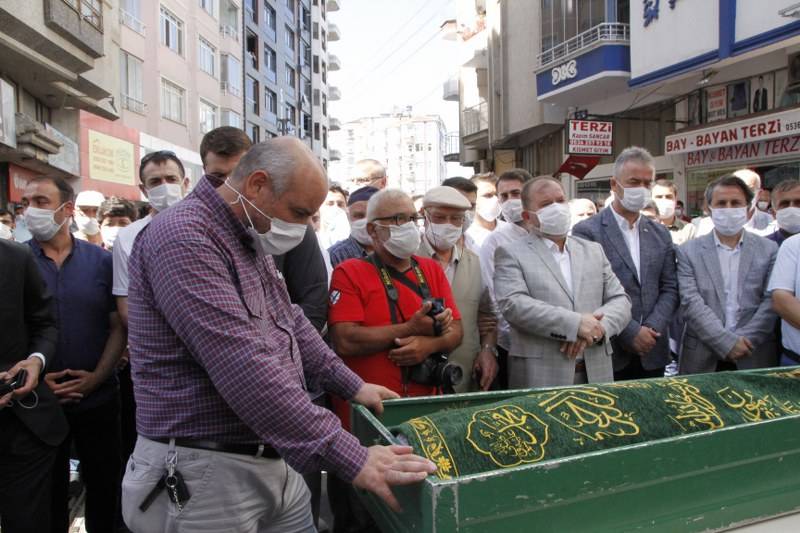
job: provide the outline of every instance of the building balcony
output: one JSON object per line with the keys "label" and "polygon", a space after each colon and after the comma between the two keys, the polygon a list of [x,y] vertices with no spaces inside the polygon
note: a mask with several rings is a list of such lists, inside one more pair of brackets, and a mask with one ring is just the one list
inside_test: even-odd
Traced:
{"label": "building balcony", "polygon": [[444,82],[443,87],[443,100],[448,101],[459,101],[459,79],[456,77],[451,77]]}
{"label": "building balcony", "polygon": [[337,55],[329,54],[328,59],[328,71],[336,71],[341,70],[341,62]]}
{"label": "building balcony", "polygon": [[220,84],[221,92],[222,90],[223,95],[241,96],[241,88],[238,87],[226,81],[222,81]]}
{"label": "building balcony", "polygon": [[460,157],[460,140],[458,132],[448,132],[445,139],[444,162],[458,162]]}
{"label": "building balcony", "polygon": [[340,30],[337,24],[332,23],[328,23],[328,42],[339,41],[341,38]]}
{"label": "building balcony", "polygon": [[329,120],[329,131],[337,131],[341,129],[341,123],[340,119],[332,117],[330,117]]}
{"label": "building balcony", "polygon": [[123,109],[129,110],[139,114],[145,114],[147,108],[147,104],[131,96],[124,94],[121,95]]}
{"label": "building balcony", "polygon": [[481,102],[480,104],[463,109],[461,116],[464,138],[481,132],[488,129],[488,104],[485,102]]}
{"label": "building balcony", "polygon": [[341,0],[328,0],[327,5],[327,9],[326,7],[327,12],[332,12],[339,11],[340,9],[340,4]]}
{"label": "building balcony", "polygon": [[332,161],[337,161],[341,160],[341,153],[339,150],[335,149],[330,149],[329,152],[329,160]]}
{"label": "building balcony", "polygon": [[630,43],[630,25],[623,23],[602,23],[579,34],[574,37],[555,46],[537,56],[538,69],[546,69],[568,58],[581,54],[598,45],[609,43]]}
{"label": "building balcony", "polygon": [[239,41],[239,32],[235,26],[225,25],[220,25],[220,32],[223,38],[229,38],[237,42]]}
{"label": "building balcony", "polygon": [[123,25],[144,36],[146,27],[142,21],[137,18],[132,14],[128,12],[124,9],[120,8],[119,12],[120,14],[120,23]]}
{"label": "building balcony", "polygon": [[335,86],[329,86],[328,95],[329,102],[330,101],[336,101],[341,100],[341,92],[339,88]]}

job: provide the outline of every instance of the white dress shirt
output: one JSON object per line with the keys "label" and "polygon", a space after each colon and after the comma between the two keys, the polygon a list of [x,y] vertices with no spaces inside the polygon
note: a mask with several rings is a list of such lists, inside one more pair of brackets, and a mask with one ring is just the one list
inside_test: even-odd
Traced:
{"label": "white dress shirt", "polygon": [[[795,235],[784,241],[779,250],[772,272],[768,287],[769,293],[777,289],[788,291],[796,298],[800,298],[800,235]],[[781,320],[782,344],[796,353],[800,353],[800,330],[785,320]]]}
{"label": "white dress shirt", "polygon": [[612,205],[610,208],[616,220],[624,238],[634,264],[636,269],[637,276],[641,281],[640,264],[640,249],[639,226],[641,219],[641,214],[636,220],[632,228],[626,219],[616,212]]}
{"label": "white dress shirt", "polygon": [[[467,244],[469,249],[473,251],[475,254],[479,254],[481,248],[486,238],[495,230],[490,230],[485,228],[476,221],[475,220],[465,232],[465,241]],[[498,220],[495,229],[498,229],[501,223],[505,224],[505,222]]]}
{"label": "white dress shirt", "polygon": [[129,276],[128,267],[128,263],[134,242],[139,233],[147,226],[152,219],[152,214],[137,220],[120,230],[116,240],[112,249],[113,259],[113,278],[112,295],[128,297]]}
{"label": "white dress shirt", "polygon": [[557,265],[559,267],[570,293],[573,293],[571,266],[571,262],[568,247],[566,243],[563,251],[559,250],[558,245],[553,241],[544,237],[543,240],[553,256]]}
{"label": "white dress shirt", "polygon": [[731,331],[735,330],[737,323],[737,317],[739,309],[739,286],[738,282],[743,234],[734,248],[729,247],[720,242],[716,232],[714,232],[714,237],[722,275],[724,283],[725,301],[725,328]]}

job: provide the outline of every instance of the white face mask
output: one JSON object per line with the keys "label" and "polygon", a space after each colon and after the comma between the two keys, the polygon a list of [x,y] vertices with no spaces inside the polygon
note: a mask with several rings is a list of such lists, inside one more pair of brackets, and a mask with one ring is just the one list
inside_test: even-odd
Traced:
{"label": "white face mask", "polygon": [[522,221],[522,211],[523,211],[521,199],[510,199],[501,204],[501,211],[506,222],[515,223]]}
{"label": "white face mask", "polygon": [[675,215],[678,217],[682,217],[684,212],[683,208],[677,207],[676,207],[675,211]]}
{"label": "white face mask", "polygon": [[776,211],[776,217],[779,228],[789,233],[794,234],[800,232],[800,207],[786,207]]}
{"label": "white face mask", "polygon": [[400,259],[407,259],[417,252],[419,248],[421,240],[419,230],[416,224],[410,221],[399,226],[378,226],[388,228],[390,236],[383,244],[386,250],[392,255]]}
{"label": "white face mask", "polygon": [[164,183],[147,191],[147,197],[152,207],[158,212],[165,210],[175,204],[183,198],[182,186],[180,184],[168,183]]}
{"label": "white face mask", "polygon": [[765,201],[758,201],[757,204],[758,209],[762,210],[763,211],[767,211],[767,210],[769,206],[769,202]]}
{"label": "white face mask", "polygon": [[428,218],[428,223],[425,230],[427,239],[436,250],[447,250],[452,249],[461,237],[463,233],[463,227],[458,227],[448,223],[442,224],[438,224],[432,223]]}
{"label": "white face mask", "polygon": [[96,218],[91,218],[81,213],[76,212],[74,216],[75,223],[80,231],[87,235],[96,235],[100,231],[100,227],[98,222]]}
{"label": "white face mask", "polygon": [[724,236],[734,236],[742,230],[747,221],[747,214],[748,208],[743,207],[739,208],[715,208],[711,209],[711,215],[714,226],[717,231]]}
{"label": "white face mask", "polygon": [[[238,191],[229,185],[226,179],[224,185],[237,194],[238,198],[234,203],[240,202],[250,226],[247,232],[253,237],[257,252],[261,255],[282,255],[288,252],[300,244],[305,236],[307,229],[306,224],[292,223],[267,215],[246,198]],[[271,222],[271,228],[265,233],[258,233],[248,212],[245,202],[249,205],[259,214]]]}
{"label": "white face mask", "polygon": [[631,187],[627,188],[623,188],[623,195],[620,199],[622,205],[627,211],[634,212],[640,212],[651,200],[651,193],[650,189],[643,187]]}
{"label": "white face mask", "polygon": [[63,204],[54,210],[31,207],[27,207],[24,214],[24,219],[26,227],[36,240],[45,242],[50,240],[56,235],[63,225],[67,222],[67,218],[60,224],[55,223],[54,214],[61,209],[65,204]]}
{"label": "white face mask", "polygon": [[487,222],[492,222],[496,220],[501,211],[499,200],[496,196],[489,198],[480,197],[477,201],[477,205],[476,209],[477,215]]}
{"label": "white face mask", "polygon": [[465,219],[463,227],[465,231],[467,229],[473,224],[475,217],[475,212],[473,211],[468,211],[466,212],[465,213]]}
{"label": "white face mask", "polygon": [[10,227],[9,228],[6,224],[0,223],[0,240],[12,240],[13,238],[13,233]]}
{"label": "white face mask", "polygon": [[567,235],[571,225],[571,212],[567,203],[553,203],[535,212],[539,222],[539,227],[534,229],[545,235],[559,237]]}
{"label": "white face mask", "polygon": [[100,228],[100,232],[105,246],[107,249],[111,249],[115,242],[119,232],[121,228],[120,226],[104,226]]}
{"label": "white face mask", "polygon": [[352,222],[350,225],[350,234],[357,242],[363,246],[367,246],[372,244],[372,240],[367,230],[367,222],[366,217]]}
{"label": "white face mask", "polygon": [[654,201],[658,209],[659,215],[660,218],[665,219],[671,218],[676,212],[676,204],[675,200],[664,198],[658,198],[654,200]]}

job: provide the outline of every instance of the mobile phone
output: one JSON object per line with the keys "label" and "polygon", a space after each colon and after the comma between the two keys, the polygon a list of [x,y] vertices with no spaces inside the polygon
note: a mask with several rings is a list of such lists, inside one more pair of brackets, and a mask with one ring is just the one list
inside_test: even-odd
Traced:
{"label": "mobile phone", "polygon": [[17,373],[15,377],[8,381],[4,383],[0,383],[0,397],[3,396],[20,388],[23,387],[27,379],[27,371],[23,369]]}

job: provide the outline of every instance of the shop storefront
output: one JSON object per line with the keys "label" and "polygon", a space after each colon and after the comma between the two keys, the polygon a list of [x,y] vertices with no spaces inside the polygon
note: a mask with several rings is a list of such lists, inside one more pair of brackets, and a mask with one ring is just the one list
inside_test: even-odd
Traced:
{"label": "shop storefront", "polygon": [[702,212],[703,194],[708,183],[714,179],[742,168],[754,169],[762,178],[762,187],[769,190],[784,179],[800,179],[800,106],[772,113],[760,113],[741,120],[728,121],[709,127],[685,130],[665,138],[665,151],[682,167],[686,177],[686,192],[687,208],[693,216]]}
{"label": "shop storefront", "polygon": [[81,190],[96,190],[107,196],[116,196],[132,200],[138,200],[142,197],[138,187],[139,135],[138,130],[124,126],[120,121],[113,122],[98,116],[81,111],[80,122],[81,155],[80,159],[81,175]]}

